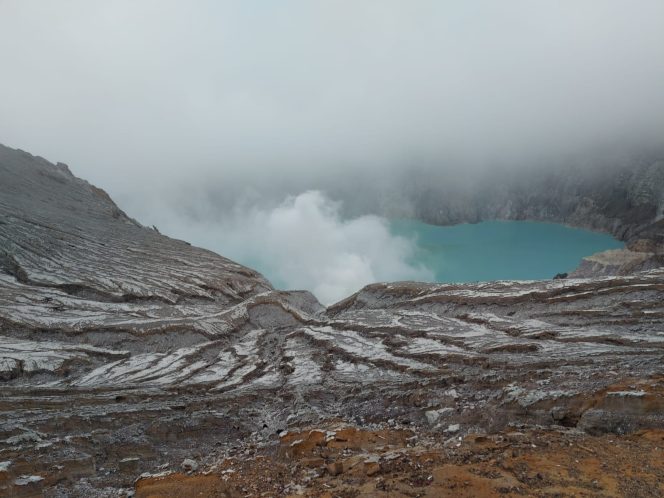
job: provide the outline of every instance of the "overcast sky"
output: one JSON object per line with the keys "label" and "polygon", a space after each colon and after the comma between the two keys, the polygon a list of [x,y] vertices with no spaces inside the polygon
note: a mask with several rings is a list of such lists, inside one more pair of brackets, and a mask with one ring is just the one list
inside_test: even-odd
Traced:
{"label": "overcast sky", "polygon": [[301,1],[37,0],[0,0],[0,142],[70,164],[74,172],[118,195],[144,187],[144,182],[174,184],[194,178],[223,178],[238,171],[252,175],[271,170],[308,172],[332,168],[389,167],[417,157],[435,163],[438,157],[469,157],[481,160],[589,146],[637,138],[646,140],[664,137],[664,3],[660,0],[461,1],[423,0]]}

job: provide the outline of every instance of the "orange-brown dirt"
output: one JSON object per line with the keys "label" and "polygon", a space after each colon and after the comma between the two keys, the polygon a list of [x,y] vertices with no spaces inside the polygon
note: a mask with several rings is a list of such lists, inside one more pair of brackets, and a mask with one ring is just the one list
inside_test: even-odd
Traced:
{"label": "orange-brown dirt", "polygon": [[366,431],[352,428],[304,431],[282,435],[276,449],[261,450],[243,459],[226,459],[199,475],[171,474],[166,476],[142,478],[136,482],[136,498],[276,496],[296,496],[333,498],[382,497],[657,497],[664,496],[664,430],[646,430],[628,436],[608,435],[596,437],[576,431],[530,429],[489,435],[472,434],[465,437],[420,435],[407,430]]}

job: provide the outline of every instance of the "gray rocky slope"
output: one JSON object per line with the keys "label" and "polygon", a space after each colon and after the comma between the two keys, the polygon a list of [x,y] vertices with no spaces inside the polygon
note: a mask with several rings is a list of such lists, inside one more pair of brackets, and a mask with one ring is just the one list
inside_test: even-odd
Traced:
{"label": "gray rocky slope", "polygon": [[202,460],[244,449],[247,444],[270,444],[281,429],[338,418],[358,424],[406,424],[437,432],[458,423],[461,431],[492,431],[519,424],[575,427],[590,432],[628,432],[644,427],[664,427],[664,268],[621,276],[545,281],[444,285],[413,283],[375,284],[326,309],[309,292],[278,292],[258,273],[204,250],[164,236],[129,219],[104,192],[71,175],[66,167],[0,146],[0,493],[19,495],[38,481],[47,496],[103,496],[131,483],[138,474],[177,465],[186,457]]}

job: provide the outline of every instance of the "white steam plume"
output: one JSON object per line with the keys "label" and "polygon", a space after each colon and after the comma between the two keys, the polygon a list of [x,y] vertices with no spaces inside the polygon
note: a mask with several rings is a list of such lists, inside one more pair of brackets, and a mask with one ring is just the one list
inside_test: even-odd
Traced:
{"label": "white steam plume", "polygon": [[416,242],[391,234],[386,220],[376,216],[364,216],[344,221],[339,214],[340,203],[334,202],[318,191],[308,191],[287,199],[277,207],[269,208],[238,206],[218,222],[204,221],[198,222],[172,215],[155,221],[161,230],[172,236],[185,239],[261,271],[277,286],[286,289],[306,289],[312,291],[323,304],[330,304],[344,298],[368,284],[380,281],[412,280],[430,281],[434,278],[431,270],[411,262],[416,246]]}

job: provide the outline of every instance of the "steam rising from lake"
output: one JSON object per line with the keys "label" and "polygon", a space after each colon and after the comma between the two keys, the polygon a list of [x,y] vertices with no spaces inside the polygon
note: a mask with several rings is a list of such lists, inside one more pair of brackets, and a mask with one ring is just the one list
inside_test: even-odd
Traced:
{"label": "steam rising from lake", "polygon": [[371,215],[345,220],[340,216],[340,203],[332,201],[319,191],[308,191],[286,199],[273,208],[239,205],[217,222],[189,220],[173,214],[158,220],[146,213],[148,219],[152,218],[162,232],[215,251],[225,256],[261,271],[275,286],[286,289],[310,289],[323,304],[330,304],[350,295],[366,285],[374,282],[406,280],[433,281],[434,273],[425,267],[412,264],[416,248],[414,241],[390,233],[387,220]]}

